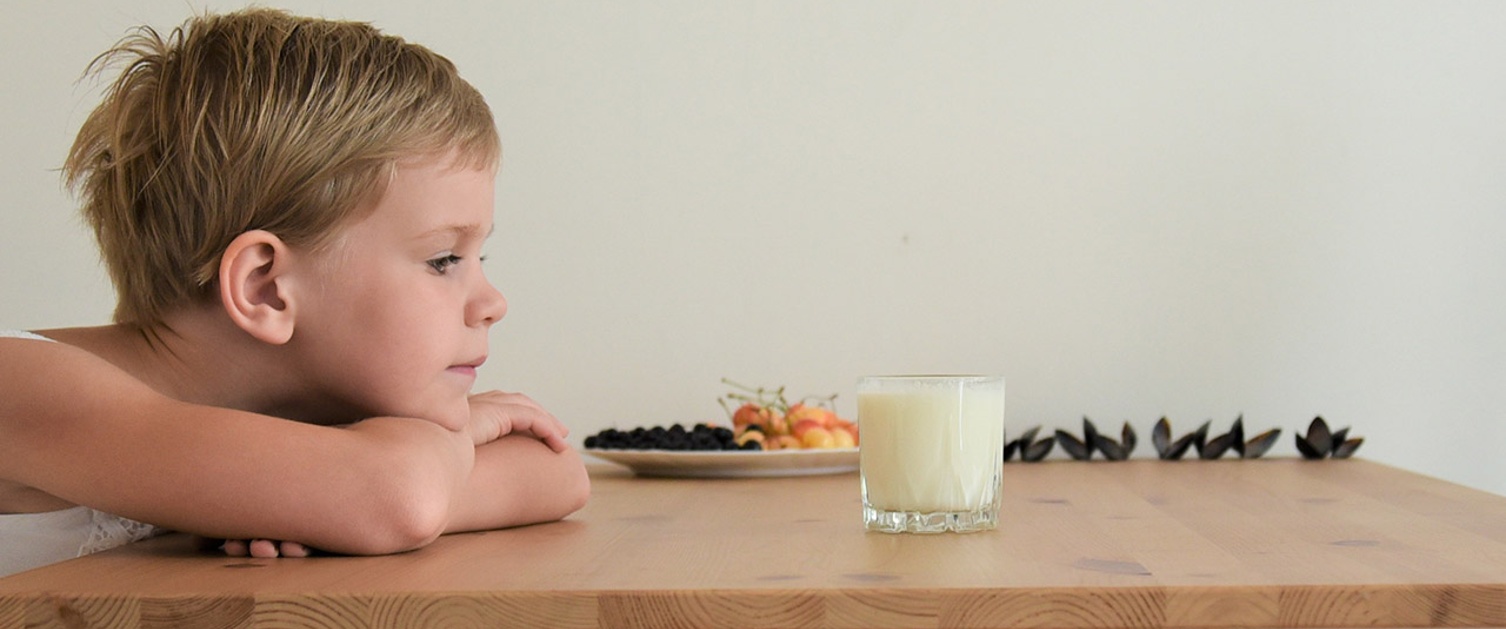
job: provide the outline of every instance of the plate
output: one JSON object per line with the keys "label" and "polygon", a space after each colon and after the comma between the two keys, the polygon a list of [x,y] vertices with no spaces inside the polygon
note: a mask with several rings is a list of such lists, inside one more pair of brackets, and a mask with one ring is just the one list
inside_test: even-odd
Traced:
{"label": "plate", "polygon": [[713,478],[770,477],[834,474],[856,471],[859,467],[859,448],[761,451],[693,451],[584,449],[587,454],[628,467],[638,475],[649,476]]}

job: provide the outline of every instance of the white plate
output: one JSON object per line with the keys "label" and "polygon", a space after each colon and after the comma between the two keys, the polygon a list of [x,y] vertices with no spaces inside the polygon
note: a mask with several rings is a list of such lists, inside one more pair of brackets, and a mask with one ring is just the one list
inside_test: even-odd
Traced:
{"label": "white plate", "polygon": [[690,451],[585,449],[587,454],[628,467],[637,474],[647,476],[722,478],[739,477],[765,477],[834,474],[856,471],[859,466],[858,448],[812,449],[764,451]]}

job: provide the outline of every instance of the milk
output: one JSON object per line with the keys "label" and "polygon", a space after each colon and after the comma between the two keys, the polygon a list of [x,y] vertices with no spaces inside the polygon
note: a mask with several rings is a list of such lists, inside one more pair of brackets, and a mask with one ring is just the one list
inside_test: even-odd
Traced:
{"label": "milk", "polygon": [[997,508],[1003,445],[1004,391],[1002,378],[953,378],[929,377],[865,379],[858,393],[858,414],[861,431],[860,459],[865,505],[875,510],[929,513],[972,511]]}

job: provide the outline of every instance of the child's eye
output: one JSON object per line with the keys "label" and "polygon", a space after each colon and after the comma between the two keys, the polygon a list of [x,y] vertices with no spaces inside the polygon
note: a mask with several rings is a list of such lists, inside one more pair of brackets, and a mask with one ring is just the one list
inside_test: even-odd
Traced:
{"label": "child's eye", "polygon": [[442,275],[446,274],[450,267],[460,262],[462,258],[453,254],[449,254],[426,261],[436,272]]}

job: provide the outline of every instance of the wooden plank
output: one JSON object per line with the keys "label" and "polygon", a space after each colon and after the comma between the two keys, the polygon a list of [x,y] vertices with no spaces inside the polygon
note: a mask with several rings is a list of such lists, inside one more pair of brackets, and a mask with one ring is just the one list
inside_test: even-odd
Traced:
{"label": "wooden plank", "polygon": [[1500,626],[1506,619],[1506,592],[1500,588],[1466,587],[1355,586],[1210,590],[1145,588],[966,590],[762,590],[633,591],[578,594],[457,593],[446,595],[419,593],[379,596],[355,594],[315,594],[259,596],[252,599],[199,596],[159,598],[154,597],[36,596],[25,600],[23,620],[0,626],[51,627],[164,627],[415,627],[419,626],[556,627],[1341,627]]}
{"label": "wooden plank", "polygon": [[719,480],[649,479],[594,469],[594,496],[586,510],[561,523],[446,537],[420,552],[377,558],[325,557],[300,560],[237,559],[198,554],[182,536],[173,535],[0,580],[0,626],[171,626],[187,619],[200,626],[418,626],[443,620],[458,626],[643,627],[657,626],[898,627],[1035,627],[1506,626],[1506,499],[1363,461],[1070,462],[1008,465],[1000,530],[968,535],[899,536],[862,532],[855,476]]}

